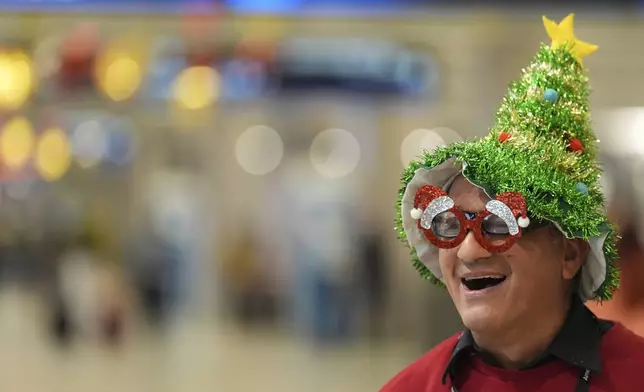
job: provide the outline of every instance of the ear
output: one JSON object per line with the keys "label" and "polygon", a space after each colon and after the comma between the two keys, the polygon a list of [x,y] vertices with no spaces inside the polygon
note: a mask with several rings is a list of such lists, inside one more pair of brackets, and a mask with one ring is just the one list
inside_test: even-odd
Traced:
{"label": "ear", "polygon": [[588,242],[581,239],[564,239],[563,242],[564,251],[563,278],[568,280],[572,280],[581,268],[588,255],[589,250],[589,246]]}

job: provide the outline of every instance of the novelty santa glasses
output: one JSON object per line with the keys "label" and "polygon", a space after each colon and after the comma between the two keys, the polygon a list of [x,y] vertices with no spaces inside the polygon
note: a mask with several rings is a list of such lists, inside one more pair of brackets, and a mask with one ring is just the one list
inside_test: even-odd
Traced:
{"label": "novelty santa glasses", "polygon": [[520,192],[504,192],[486,203],[485,210],[477,213],[464,212],[456,207],[454,202],[443,189],[430,185],[423,185],[416,193],[414,201],[414,207],[411,211],[411,217],[418,221],[418,228],[423,231],[428,241],[438,248],[449,249],[460,245],[466,237],[468,231],[472,231],[478,243],[489,252],[496,253],[503,252],[509,249],[522,234],[523,230],[531,223],[527,215],[526,200]]}

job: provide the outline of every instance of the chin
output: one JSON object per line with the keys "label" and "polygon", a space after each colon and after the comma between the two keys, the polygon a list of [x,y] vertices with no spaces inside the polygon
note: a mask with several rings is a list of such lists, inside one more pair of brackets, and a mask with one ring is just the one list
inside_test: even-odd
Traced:
{"label": "chin", "polygon": [[493,307],[481,304],[476,306],[469,306],[465,309],[459,309],[459,313],[462,321],[465,327],[470,330],[475,331],[486,330],[484,329],[492,328],[496,329],[500,323],[499,317],[493,308]]}

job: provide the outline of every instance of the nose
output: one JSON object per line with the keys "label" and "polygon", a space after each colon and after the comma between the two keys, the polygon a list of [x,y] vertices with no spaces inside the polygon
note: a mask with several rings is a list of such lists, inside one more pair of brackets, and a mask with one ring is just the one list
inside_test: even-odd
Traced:
{"label": "nose", "polygon": [[467,234],[463,242],[459,246],[457,253],[457,257],[461,260],[465,262],[473,262],[480,259],[484,259],[490,257],[492,254],[479,244],[473,233],[470,230]]}

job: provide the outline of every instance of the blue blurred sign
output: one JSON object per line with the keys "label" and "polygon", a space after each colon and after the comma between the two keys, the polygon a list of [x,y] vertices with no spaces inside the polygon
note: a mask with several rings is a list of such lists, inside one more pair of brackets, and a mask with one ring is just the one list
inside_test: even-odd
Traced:
{"label": "blue blurred sign", "polygon": [[380,11],[393,11],[425,5],[430,5],[437,0],[227,0],[223,2],[226,8],[234,12],[249,13],[276,13],[309,12],[321,11],[326,13],[331,12],[340,13],[344,11],[353,11],[365,13],[365,14]]}
{"label": "blue blurred sign", "polygon": [[279,88],[283,91],[291,89],[306,90],[326,89],[341,90],[349,92],[379,93],[399,95],[433,95],[437,89],[438,75],[437,62],[428,54],[411,51],[394,43],[360,39],[340,39],[298,38],[284,43],[278,52],[274,75]]}
{"label": "blue blurred sign", "polygon": [[246,13],[294,13],[318,9],[331,10],[335,9],[340,10],[353,9],[357,11],[372,12],[375,6],[379,9],[394,10],[416,5],[431,4],[435,0],[289,0],[0,0],[0,10],[7,11],[78,12],[148,12],[152,9],[156,12],[182,12],[194,6],[199,6],[202,12],[207,12],[210,6],[214,12],[223,8],[233,12]]}
{"label": "blue blurred sign", "polygon": [[[179,13],[188,10],[194,6],[199,6],[202,12],[208,12],[210,6],[214,13],[223,9],[233,12],[240,13],[261,13],[284,14],[310,13],[323,12],[327,14],[333,13],[342,15],[347,12],[354,12],[359,14],[382,13],[393,13],[421,7],[436,6],[455,8],[469,7],[480,4],[480,0],[0,0],[0,10],[5,11],[73,12],[130,12],[137,13],[142,12],[149,13],[151,9],[156,13]],[[537,1],[527,0],[520,2],[513,0],[490,0],[484,3],[489,7],[523,7],[527,6],[562,5],[561,0],[541,0]],[[591,4],[586,0],[567,0],[566,5],[603,6],[642,6],[643,0],[599,0]]]}
{"label": "blue blurred sign", "polygon": [[274,13],[289,12],[298,10],[307,3],[307,0],[229,0],[225,2],[228,9],[235,12],[266,13]]}
{"label": "blue blurred sign", "polygon": [[[427,98],[435,98],[439,80],[439,68],[436,60],[428,53],[416,52],[394,42],[348,38],[342,39],[310,38],[301,37],[283,42],[279,45],[274,62],[266,63],[261,61],[234,57],[221,59],[211,65],[219,72],[220,100],[225,101],[244,101],[262,98],[273,92],[288,93],[293,90],[311,92],[322,90],[333,90],[351,93],[379,94],[414,97],[421,95]],[[146,89],[148,96],[155,100],[172,100],[172,85],[182,70],[189,66],[184,57],[160,57],[152,66],[146,81]]]}
{"label": "blue blurred sign", "polygon": [[265,65],[259,62],[255,61],[239,59],[232,60],[223,62],[219,70],[221,75],[221,93],[224,100],[238,101],[258,98],[263,96],[266,90],[267,84],[267,78]]}

